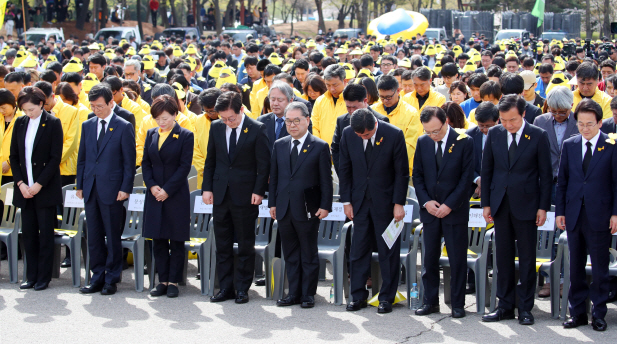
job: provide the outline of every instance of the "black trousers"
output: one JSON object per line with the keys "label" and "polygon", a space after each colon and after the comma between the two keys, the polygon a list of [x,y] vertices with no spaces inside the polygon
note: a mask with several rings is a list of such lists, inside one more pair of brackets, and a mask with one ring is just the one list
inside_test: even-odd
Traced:
{"label": "black trousers", "polygon": [[463,308],[465,303],[465,291],[467,275],[467,262],[468,232],[467,223],[452,225],[443,223],[442,219],[437,219],[430,223],[425,223],[422,235],[425,254],[422,270],[422,282],[425,290],[423,300],[424,304],[433,305],[439,305],[439,288],[440,282],[439,261],[441,254],[441,237],[443,236],[445,241],[451,272],[451,304],[452,308]]}
{"label": "black trousers", "polygon": [[88,222],[88,245],[90,257],[90,268],[92,272],[92,276],[91,283],[95,284],[106,283],[119,283],[122,271],[122,254],[121,237],[123,229],[124,217],[124,211],[123,202],[117,200],[111,205],[102,204],[94,183],[88,202],[85,203],[85,209]]}
{"label": "black trousers", "polygon": [[[350,284],[351,294],[354,301],[364,300],[368,298],[368,291],[365,286],[367,279],[370,274],[372,253],[374,245],[376,245],[379,257],[379,263],[381,272],[382,282],[381,288],[378,296],[379,301],[387,301],[393,303],[395,298],[398,286],[400,267],[400,236],[390,250],[382,237],[383,233],[392,220],[391,216],[385,217],[376,215],[373,209],[373,201],[366,198],[354,218],[354,226],[350,254],[350,274],[351,280]],[[372,276],[374,279],[378,276]]]}
{"label": "black trousers", "polygon": [[[514,309],[515,303],[515,286],[519,299],[519,311],[531,311],[534,305],[536,278],[536,267],[537,227],[534,220],[519,220],[512,215],[510,202],[506,193],[497,213],[493,215],[495,226],[496,259],[498,272],[497,281],[497,296],[499,300],[498,307],[508,310]],[[516,249],[518,249],[520,282],[518,286],[515,277],[515,261]]]}
{"label": "black trousers", "polygon": [[27,206],[21,210],[22,214],[22,237],[25,250],[27,267],[27,280],[31,282],[44,283],[51,281],[53,265],[54,243],[54,229],[57,224],[56,207],[35,208],[32,200],[29,200]]}
{"label": "black trousers", "polygon": [[185,249],[184,245],[185,241],[179,241],[163,239],[153,239],[152,242],[154,257],[156,261],[156,268],[159,275],[159,282],[163,282],[178,283],[182,281],[184,262]]}
{"label": "black trousers", "polygon": [[287,276],[289,283],[289,294],[298,297],[303,296],[315,296],[319,277],[318,241],[319,218],[317,217],[300,221],[293,218],[290,208],[287,213],[283,218],[278,221],[278,226],[281,239],[283,255],[285,259],[286,265]]}
{"label": "black trousers", "polygon": [[[606,304],[609,296],[610,283],[609,278],[609,262],[610,258],[609,249],[611,241],[611,233],[607,227],[600,231],[596,230],[589,225],[588,217],[583,204],[576,225],[571,229],[567,227],[568,244],[570,253],[570,288],[568,298],[571,316],[579,316],[587,313],[585,300],[589,297],[593,304],[592,317],[604,319],[607,312]],[[592,267],[592,283],[588,286],[586,279],[587,252],[590,256]]]}
{"label": "black trousers", "polygon": [[[231,199],[229,190],[227,190],[225,198],[221,204],[213,206],[214,230],[216,245],[216,269],[218,275],[220,288],[247,292],[252,284],[255,266],[255,225],[258,214],[258,206],[254,205],[240,206],[234,205]],[[235,266],[235,279],[234,276],[234,255],[233,253],[234,237],[238,244],[238,249],[237,266]]]}

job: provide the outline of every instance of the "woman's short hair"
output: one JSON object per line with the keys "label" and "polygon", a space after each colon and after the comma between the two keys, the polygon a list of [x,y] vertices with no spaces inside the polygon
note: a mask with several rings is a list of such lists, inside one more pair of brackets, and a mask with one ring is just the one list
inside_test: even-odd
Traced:
{"label": "woman's short hair", "polygon": [[322,96],[327,90],[327,88],[325,82],[323,78],[317,74],[310,73],[305,80],[303,87],[303,90],[304,94],[308,94],[308,88],[309,86],[314,90],[312,91],[319,92]]}
{"label": "woman's short hair", "polygon": [[56,95],[60,95],[65,100],[69,102],[69,105],[71,105],[75,106],[79,101],[79,97],[68,82],[62,82],[57,85],[55,92]]}
{"label": "woman's short hair", "polygon": [[460,105],[452,101],[444,103],[441,107],[444,111],[448,120],[449,120],[451,126],[454,128],[464,129],[466,122],[466,117],[464,112]]}
{"label": "woman's short hair", "polygon": [[172,97],[168,95],[161,95],[154,100],[151,107],[151,114],[154,119],[158,118],[164,111],[175,117],[178,113],[179,109],[177,101]]}
{"label": "woman's short hair", "polygon": [[4,88],[0,88],[0,106],[7,104],[16,107],[16,101],[15,97],[12,92]]}
{"label": "woman's short hair", "polygon": [[45,95],[41,89],[31,86],[26,86],[18,93],[17,103],[20,110],[22,109],[23,104],[28,103],[28,102],[36,105],[40,105],[42,108],[45,103],[46,99]]}

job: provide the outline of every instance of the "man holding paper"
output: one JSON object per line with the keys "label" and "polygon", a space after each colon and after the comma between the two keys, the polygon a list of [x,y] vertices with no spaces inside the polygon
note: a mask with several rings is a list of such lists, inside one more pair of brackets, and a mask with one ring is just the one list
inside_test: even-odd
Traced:
{"label": "man holding paper", "polygon": [[286,131],[289,135],[274,142],[271,160],[269,195],[268,202],[272,218],[277,220],[289,283],[289,292],[287,297],[277,301],[277,306],[289,306],[301,303],[301,308],[310,308],[314,307],[319,271],[318,246],[318,234],[319,220],[325,218],[331,210],[332,206],[333,189],[331,175],[331,158],[328,144],[308,132],[310,121],[310,114],[306,106],[299,102],[291,102],[284,111]]}
{"label": "man holding paper", "polygon": [[412,178],[420,206],[420,218],[423,224],[423,242],[425,253],[422,281],[425,290],[422,307],[415,311],[416,315],[426,315],[439,312],[439,259],[441,255],[441,237],[444,237],[451,269],[451,301],[453,318],[461,318],[465,316],[464,310],[467,262],[469,203],[474,175],[474,154],[473,139],[462,130],[458,132],[447,124],[445,111],[438,107],[426,107],[421,111],[420,120],[424,129],[424,135],[419,138],[414,159]]}
{"label": "man holding paper", "polygon": [[402,130],[386,122],[378,121],[369,109],[359,109],[352,113],[349,127],[344,128],[340,143],[339,176],[341,201],[344,205],[345,215],[355,222],[350,252],[351,301],[347,306],[347,311],[356,311],[367,306],[368,291],[365,286],[369,275],[373,245],[377,246],[383,283],[378,296],[379,302],[378,313],[390,313],[397,291],[400,268],[400,238],[397,239],[392,247],[388,247],[382,235],[393,219],[397,221],[403,220],[405,214],[404,207],[409,179],[409,170],[405,138]]}

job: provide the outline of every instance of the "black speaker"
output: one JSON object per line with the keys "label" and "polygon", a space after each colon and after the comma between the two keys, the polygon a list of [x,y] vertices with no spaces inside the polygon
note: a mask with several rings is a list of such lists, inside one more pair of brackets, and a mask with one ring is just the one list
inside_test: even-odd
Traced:
{"label": "black speaker", "polygon": [[617,22],[612,22],[611,25],[611,33],[613,34],[617,34]]}

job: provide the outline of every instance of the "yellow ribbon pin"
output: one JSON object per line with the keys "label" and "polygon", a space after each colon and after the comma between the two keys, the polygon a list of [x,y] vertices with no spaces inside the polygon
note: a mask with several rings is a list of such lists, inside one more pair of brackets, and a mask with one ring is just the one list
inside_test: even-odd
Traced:
{"label": "yellow ribbon pin", "polygon": [[305,149],[304,148],[303,153],[306,153],[308,151]]}
{"label": "yellow ribbon pin", "polygon": [[452,150],[455,145],[456,144],[451,144],[453,145],[449,148],[448,152],[451,153],[452,153]]}
{"label": "yellow ribbon pin", "polygon": [[530,136],[529,135],[525,135],[525,139],[526,137],[529,141],[530,140]]}
{"label": "yellow ribbon pin", "polygon": [[247,127],[244,131],[244,133],[248,133],[248,129]]}
{"label": "yellow ribbon pin", "polygon": [[376,142],[376,145],[380,145],[383,140],[383,138],[382,136],[378,142]]}
{"label": "yellow ribbon pin", "polygon": [[599,146],[598,151],[601,151],[606,147],[602,146],[604,147],[600,147]]}
{"label": "yellow ribbon pin", "polygon": [[45,127],[45,124],[42,124],[42,127]]}
{"label": "yellow ribbon pin", "polygon": [[173,134],[173,137],[177,139],[179,138],[179,134]]}
{"label": "yellow ribbon pin", "polygon": [[109,131],[113,131],[113,128],[109,128]]}

